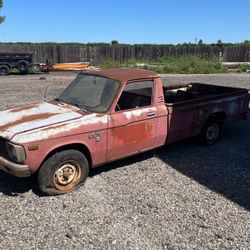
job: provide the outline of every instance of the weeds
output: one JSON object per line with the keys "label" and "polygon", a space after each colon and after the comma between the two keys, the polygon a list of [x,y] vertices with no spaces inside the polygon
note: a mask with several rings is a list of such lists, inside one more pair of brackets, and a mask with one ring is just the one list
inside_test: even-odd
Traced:
{"label": "weeds", "polygon": [[221,73],[225,73],[229,70],[220,63],[215,60],[207,60],[197,56],[185,56],[177,58],[173,57],[166,57],[157,59],[154,63],[147,62],[146,60],[141,60],[139,61],[135,59],[130,59],[125,62],[121,64],[117,62],[108,60],[103,61],[101,65],[102,68],[106,68],[129,67],[137,67],[137,64],[140,63],[143,65],[142,68],[155,71],[159,73],[187,74],[200,74]]}
{"label": "weeds", "polygon": [[106,69],[109,68],[119,68],[121,66],[119,62],[112,60],[106,59],[104,60],[103,60],[100,66],[102,66],[100,67]]}
{"label": "weeds", "polygon": [[[28,74],[38,74],[42,73],[40,69],[35,67],[29,67],[27,73]],[[20,74],[20,71],[16,68],[11,68],[10,71],[11,74]]]}
{"label": "weeds", "polygon": [[238,66],[237,71],[241,73],[245,72],[249,72],[250,70],[250,65],[248,64],[242,64]]}

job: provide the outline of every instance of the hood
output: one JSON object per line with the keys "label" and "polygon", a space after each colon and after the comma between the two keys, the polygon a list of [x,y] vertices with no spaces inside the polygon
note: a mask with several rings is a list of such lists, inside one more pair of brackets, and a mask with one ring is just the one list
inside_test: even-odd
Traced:
{"label": "hood", "polygon": [[7,139],[10,139],[17,134],[27,131],[33,130],[39,128],[63,122],[82,117],[82,115],[76,107],[75,111],[71,106],[65,105],[65,107],[56,105],[49,103],[44,102],[42,103],[34,104],[26,106],[16,108],[0,112],[0,137],[3,137]]}

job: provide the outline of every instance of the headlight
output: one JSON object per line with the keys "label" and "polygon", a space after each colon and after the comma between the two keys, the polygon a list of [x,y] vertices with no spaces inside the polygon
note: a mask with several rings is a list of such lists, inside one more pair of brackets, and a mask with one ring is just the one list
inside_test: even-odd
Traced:
{"label": "headlight", "polygon": [[19,162],[19,163],[24,161],[26,157],[25,155],[25,151],[23,147],[22,146],[13,144],[9,142],[6,142],[6,147],[9,157],[14,160],[14,161]]}

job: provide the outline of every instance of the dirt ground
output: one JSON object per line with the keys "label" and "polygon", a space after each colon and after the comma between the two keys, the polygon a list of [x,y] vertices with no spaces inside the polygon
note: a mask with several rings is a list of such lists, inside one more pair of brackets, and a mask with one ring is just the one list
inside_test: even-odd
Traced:
{"label": "dirt ground", "polygon": [[[195,144],[190,140],[163,147],[157,150],[109,164],[92,171],[85,185],[78,190],[66,195],[54,197],[44,197],[40,196],[35,184],[35,178],[18,179],[0,171],[0,249],[3,249],[110,249],[249,249],[250,241],[250,119],[224,128],[223,140],[210,147],[202,147]],[[61,90],[75,77],[76,73],[53,73],[46,75],[29,75],[25,76],[15,75],[0,78],[1,93],[0,104],[1,110],[43,100],[46,87],[50,84],[47,93],[48,98]],[[250,74],[220,74],[216,75],[163,75],[164,83],[191,81],[250,88]]]}

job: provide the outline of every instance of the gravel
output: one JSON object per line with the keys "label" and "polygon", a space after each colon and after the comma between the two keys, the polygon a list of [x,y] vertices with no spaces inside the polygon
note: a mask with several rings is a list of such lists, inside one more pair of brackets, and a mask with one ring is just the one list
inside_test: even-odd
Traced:
{"label": "gravel", "polygon": [[[35,184],[35,178],[19,179],[2,172],[0,174],[0,249],[163,249],[250,249],[250,143],[250,120],[224,128],[224,139],[211,147],[201,147],[195,144],[190,140],[166,146],[154,151],[109,164],[94,170],[84,186],[76,191],[63,196],[51,197],[44,197],[40,196]],[[43,80],[38,75],[0,77],[1,91],[0,109],[4,109],[29,103],[43,99],[44,91],[48,83],[59,88],[63,87],[76,75],[73,73],[55,73],[47,75]],[[225,75],[163,75],[165,84],[172,82],[194,81],[250,88],[250,74],[227,74]]]}

